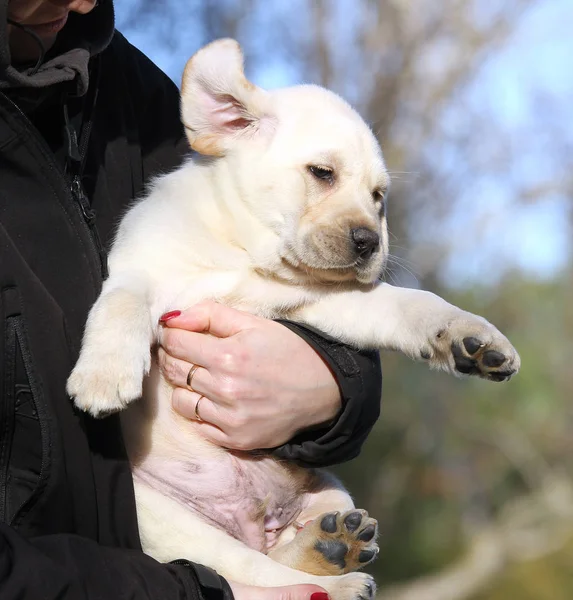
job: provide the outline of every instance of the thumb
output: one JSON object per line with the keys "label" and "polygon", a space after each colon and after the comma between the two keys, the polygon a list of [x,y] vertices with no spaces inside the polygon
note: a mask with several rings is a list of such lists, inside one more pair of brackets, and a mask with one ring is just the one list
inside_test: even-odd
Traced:
{"label": "thumb", "polygon": [[184,329],[189,331],[207,333],[220,338],[230,337],[245,329],[252,327],[255,317],[248,313],[234,309],[218,303],[214,301],[208,300],[199,303],[187,309],[177,316],[169,319],[163,323],[164,326]]}
{"label": "thumb", "polygon": [[229,581],[229,584],[233,592],[235,600],[330,600],[328,595],[324,589],[316,585],[306,584],[278,587],[260,587],[250,586]]}

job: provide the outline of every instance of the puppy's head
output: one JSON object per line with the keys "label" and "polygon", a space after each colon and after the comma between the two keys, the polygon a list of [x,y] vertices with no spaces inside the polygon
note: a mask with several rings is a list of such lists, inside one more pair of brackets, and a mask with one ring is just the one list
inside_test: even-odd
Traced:
{"label": "puppy's head", "polygon": [[219,40],[200,50],[188,63],[184,72],[182,90],[182,119],[192,148],[201,154],[211,156],[233,188],[233,201],[241,201],[251,214],[273,234],[260,241],[266,246],[257,252],[258,256],[267,256],[269,265],[277,257],[292,270],[321,281],[357,280],[364,283],[375,281],[384,267],[388,250],[388,241],[385,210],[389,179],[379,146],[372,132],[356,112],[337,95],[317,86],[298,86],[269,92],[255,86],[245,78],[240,47],[232,40]]}

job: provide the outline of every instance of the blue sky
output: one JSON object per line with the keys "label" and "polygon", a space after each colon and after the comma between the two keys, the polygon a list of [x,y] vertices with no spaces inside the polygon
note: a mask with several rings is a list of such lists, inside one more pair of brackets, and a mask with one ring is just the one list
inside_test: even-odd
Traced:
{"label": "blue sky", "polygon": [[[573,252],[567,215],[572,199],[556,192],[540,201],[524,205],[515,201],[516,188],[524,184],[556,183],[573,173],[573,159],[565,149],[554,148],[551,127],[570,143],[568,149],[573,150],[573,0],[539,0],[522,17],[509,43],[487,61],[470,90],[473,103],[487,103],[497,120],[490,135],[495,139],[495,129],[499,127],[513,144],[512,134],[526,128],[532,132],[526,144],[516,138],[516,157],[508,167],[507,177],[481,178],[477,173],[467,196],[458,199],[457,208],[442,225],[442,235],[449,237],[460,250],[445,265],[443,279],[462,285],[477,281],[495,284],[501,271],[491,265],[517,268],[534,277],[552,277],[565,268]],[[180,11],[181,32],[174,37],[163,28],[159,16],[151,21],[133,19],[133,8],[138,0],[124,0],[115,4],[119,27],[131,13],[132,24],[122,32],[177,83],[186,61],[202,41],[191,20],[185,17],[187,11],[184,1],[169,10]],[[297,74],[269,53],[267,64],[254,76],[260,85],[270,87],[296,83]],[[476,232],[475,243],[479,249],[467,247],[464,239],[469,229]],[[201,0],[189,0],[187,7],[197,5]]]}
{"label": "blue sky", "polygon": [[[488,249],[488,253],[467,254],[459,262],[451,260],[445,276],[461,281],[475,279],[495,282],[496,270],[492,268],[492,257],[540,278],[551,277],[566,267],[573,253],[570,224],[566,218],[573,198],[557,193],[549,194],[539,203],[520,205],[512,197],[516,189],[510,184],[516,180],[533,184],[559,183],[569,176],[569,193],[572,189],[573,157],[552,146],[551,132],[546,129],[545,124],[565,129],[568,140],[573,143],[573,37],[570,32],[573,21],[573,2],[569,0],[541,1],[525,14],[508,46],[487,63],[474,87],[475,97],[495,108],[498,120],[510,134],[520,128],[529,127],[533,133],[527,144],[519,149],[506,182],[501,178],[494,182],[482,181],[483,189],[479,191],[481,210],[477,215],[454,213],[449,225],[453,235],[458,231],[467,231],[466,223],[482,223],[480,247]],[[547,111],[553,111],[554,119],[548,118]]]}

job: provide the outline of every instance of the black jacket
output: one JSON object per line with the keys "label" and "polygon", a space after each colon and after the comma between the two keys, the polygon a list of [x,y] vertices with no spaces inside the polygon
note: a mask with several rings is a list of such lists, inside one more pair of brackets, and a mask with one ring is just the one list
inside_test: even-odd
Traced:
{"label": "black jacket", "polygon": [[[52,67],[34,74],[32,68],[17,71],[7,65],[5,26],[6,0],[0,2],[0,599],[21,598],[107,598],[179,599],[208,597],[209,574],[183,565],[161,565],[141,553],[131,478],[117,416],[96,421],[75,410],[65,392],[65,381],[78,356],[85,319],[101,288],[105,259],[117,223],[129,202],[142,192],[145,181],[178,165],[186,148],[178,114],[178,91],[171,81],[118,33],[113,31],[113,8],[104,0],[89,16],[71,16],[66,29],[83,32],[82,39],[66,38],[43,63]],[[315,467],[353,459],[378,416],[381,378],[378,354],[359,352],[292,323],[284,323],[316,348],[333,370],[341,387],[344,409],[330,430],[309,432],[275,451],[278,455]],[[79,132],[79,145],[74,144],[74,131]]]}

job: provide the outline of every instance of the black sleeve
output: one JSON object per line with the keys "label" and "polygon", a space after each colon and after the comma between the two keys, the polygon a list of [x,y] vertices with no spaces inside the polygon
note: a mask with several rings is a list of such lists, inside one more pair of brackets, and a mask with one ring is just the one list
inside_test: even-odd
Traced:
{"label": "black sleeve", "polygon": [[382,387],[382,374],[379,353],[375,351],[361,351],[339,342],[308,326],[279,319],[279,322],[296,333],[312,346],[328,365],[334,374],[340,388],[342,400],[342,408],[337,420],[327,428],[310,430],[300,434],[287,444],[278,448],[274,452],[277,456],[294,461],[303,466],[310,467],[324,467],[350,460],[358,455],[363,444],[379,416]]}
{"label": "black sleeve", "polygon": [[57,600],[93,600],[101,598],[108,600],[232,600],[232,594],[226,582],[210,569],[184,561],[174,561],[179,564],[161,564],[141,552],[100,546],[92,540],[69,534],[61,534],[25,539],[12,528],[0,523],[0,597],[4,600]]}

